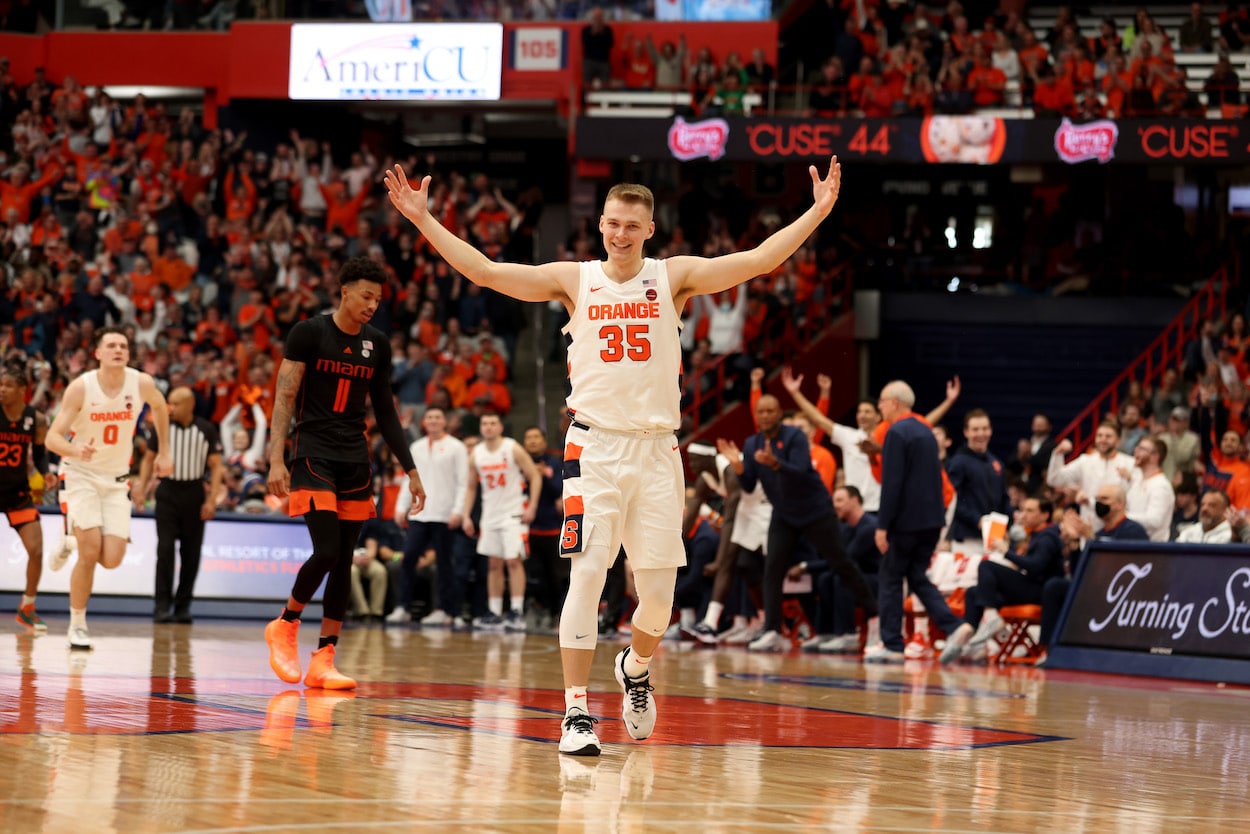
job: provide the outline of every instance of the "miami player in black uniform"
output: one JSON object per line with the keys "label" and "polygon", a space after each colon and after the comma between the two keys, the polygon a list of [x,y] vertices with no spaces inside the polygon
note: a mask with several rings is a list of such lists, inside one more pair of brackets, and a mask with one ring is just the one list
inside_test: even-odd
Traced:
{"label": "miami player in black uniform", "polygon": [[47,417],[25,403],[24,396],[28,385],[25,370],[19,366],[7,365],[0,369],[0,508],[25,546],[28,556],[25,591],[15,618],[21,626],[36,633],[46,633],[47,627],[35,611],[35,599],[42,572],[43,535],[38,512],[32,497],[28,472],[31,459],[41,474],[47,477],[47,459],[44,445],[48,426]]}
{"label": "miami player in black uniform", "polygon": [[[264,629],[272,669],[284,682],[297,683],[301,676],[297,639],[300,615],[327,574],[320,642],[304,679],[305,686],[332,689],[354,689],[357,683],[334,668],[334,654],[349,600],[351,558],[364,521],[375,516],[371,469],[365,433],[366,401],[370,401],[382,437],[409,476],[414,512],[424,505],[425,493],[407,444],[390,389],[391,354],[389,336],[368,323],[379,305],[386,276],[381,266],[362,256],[346,261],[340,272],[341,300],[336,312],[297,323],[290,332],[278,376],[273,418],[268,487],[277,498],[289,495],[289,515],[303,516],[312,538],[313,554],[300,570],[284,611]],[[292,417],[295,421],[289,470],[283,455]]]}

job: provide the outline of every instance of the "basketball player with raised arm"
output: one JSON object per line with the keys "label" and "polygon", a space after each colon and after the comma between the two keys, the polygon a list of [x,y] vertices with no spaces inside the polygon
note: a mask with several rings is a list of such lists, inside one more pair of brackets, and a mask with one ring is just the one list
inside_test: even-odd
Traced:
{"label": "basketball player with raised arm", "polygon": [[587,693],[597,637],[597,611],[607,572],[623,543],[633,568],[638,605],[633,617],[631,645],[616,655],[613,669],[624,694],[622,716],[632,739],[648,738],[657,718],[648,665],[670,623],[677,570],[686,562],[681,532],[684,474],[675,432],[679,428],[680,311],[691,296],[722,291],[777,268],[806,241],[835,205],[840,183],[840,169],[835,156],[825,178],[811,165],[814,205],[753,249],[712,258],[677,256],[662,261],[644,257],[643,245],[655,233],[653,193],[643,185],[619,184],[608,191],[599,224],[606,260],[550,263],[535,266],[495,262],[440,224],[428,209],[429,175],[414,190],[399,164],[384,175],[392,204],[413,223],[447,262],[472,282],[523,301],[561,301],[571,316],[563,332],[571,339],[568,356],[571,390],[567,402],[572,419],[565,446],[562,554],[571,559],[570,588],[560,620],[560,640],[566,700],[559,751],[571,755],[599,755],[600,744],[588,706]]}
{"label": "basketball player with raised arm", "polygon": [[[298,649],[300,615],[325,579],[320,640],[303,680],[306,687],[340,690],[355,689],[356,681],[338,671],[333,660],[350,598],[352,557],[365,521],[376,516],[371,465],[366,436],[366,405],[371,402],[378,428],[394,456],[407,473],[414,513],[424,506],[425,492],[406,441],[390,388],[391,353],[389,336],[369,323],[380,302],[386,277],[382,267],[365,256],[347,260],[340,271],[341,301],[334,312],[298,322],[288,334],[279,371],[271,431],[269,492],[280,498],[289,495],[288,515],[303,517],[312,541],[312,554],[299,571],[284,610],[264,629],[272,669],[283,682],[298,683],[302,675]],[[289,432],[292,444],[289,470],[284,453]]]}
{"label": "basketball player with raised arm", "polygon": [[48,426],[47,417],[24,401],[28,382],[25,369],[19,365],[7,365],[0,369],[0,469],[0,509],[22,542],[27,554],[26,585],[15,619],[19,625],[36,634],[46,633],[47,627],[35,610],[36,595],[43,568],[43,536],[38,512],[32,496],[28,468],[30,462],[42,476],[47,477],[48,466],[45,443]]}
{"label": "basketball player with raised arm", "polygon": [[[78,557],[70,580],[70,623],[68,637],[70,649],[87,650],[92,648],[86,622],[86,609],[91,594],[96,565],[115,570],[122,562],[129,537],[131,505],[129,476],[134,437],[143,405],[148,404],[159,443],[153,471],[160,478],[172,474],[173,464],[169,442],[169,416],[166,402],[150,375],[129,367],[130,351],[129,339],[120,327],[104,327],[96,332],[95,356],[100,367],[82,374],[68,384],[59,410],[47,434],[47,448],[62,458],[62,491],[67,533],[76,536]],[[52,571],[62,568],[69,551],[63,549],[50,564]]]}
{"label": "basketball player with raised arm", "polygon": [[[480,483],[482,499],[477,548],[477,553],[488,557],[489,566],[487,580],[489,614],[480,624],[485,628],[524,631],[523,612],[526,588],[524,528],[533,521],[542,482],[541,474],[524,448],[512,439],[504,436],[502,419],[498,413],[488,411],[481,415],[479,431],[481,440],[469,455],[463,529],[471,537],[474,533],[472,511]],[[511,595],[511,609],[506,619],[502,616],[505,566]],[[527,483],[530,497],[528,503],[523,488]]]}

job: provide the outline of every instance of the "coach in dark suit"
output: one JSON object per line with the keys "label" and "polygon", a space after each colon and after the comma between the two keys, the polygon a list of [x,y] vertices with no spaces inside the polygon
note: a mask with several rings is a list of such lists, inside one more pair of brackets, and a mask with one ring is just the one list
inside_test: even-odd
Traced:
{"label": "coach in dark suit", "polygon": [[864,660],[868,662],[901,662],[903,658],[903,580],[920,600],[932,622],[949,635],[963,622],[953,614],[941,594],[928,578],[926,573],[945,521],[941,474],[936,441],[928,424],[911,410],[915,401],[914,391],[904,382],[895,380],[883,387],[878,405],[884,420],[890,424],[882,449],[882,489],[875,544],[883,555],[879,576],[879,594],[881,645],[866,649]]}
{"label": "coach in dark suit", "polygon": [[[211,422],[194,415],[195,397],[190,388],[178,387],[169,393],[170,427],[169,440],[174,466],[171,476],[160,480],[155,493],[155,515],[157,538],[154,621],[158,623],[191,623],[190,609],[195,580],[198,574],[206,522],[214,516],[215,498],[223,480],[222,447],[218,430]],[[159,450],[153,437],[148,446],[141,469],[139,495],[145,495],[152,470],[151,462]],[[176,546],[181,563],[176,593],[174,587]],[[210,473],[209,484],[205,484],[205,471]]]}
{"label": "coach in dark suit", "polygon": [[718,446],[732,464],[743,492],[750,492],[759,482],[773,508],[768,534],[763,591],[765,621],[763,635],[747,647],[756,651],[781,651],[789,648],[789,642],[781,636],[784,579],[800,541],[804,538],[812,544],[820,558],[844,581],[868,617],[875,616],[877,604],[860,570],[848,557],[841,541],[839,525],[830,494],[813,467],[807,438],[799,429],[783,424],[780,404],[774,395],[764,395],[756,402],[755,415],[760,431],[747,439],[740,454],[733,443],[719,441]]}

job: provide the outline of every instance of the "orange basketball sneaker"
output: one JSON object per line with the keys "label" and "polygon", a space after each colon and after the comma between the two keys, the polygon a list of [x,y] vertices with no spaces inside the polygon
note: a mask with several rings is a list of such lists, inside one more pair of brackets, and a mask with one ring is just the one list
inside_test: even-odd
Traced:
{"label": "orange basketball sneaker", "polygon": [[346,690],[355,689],[357,685],[356,681],[340,673],[334,666],[334,661],[336,646],[328,645],[313,653],[308,672],[304,679],[305,686],[335,690]]}
{"label": "orange basketball sneaker", "polygon": [[265,629],[265,637],[269,650],[269,657],[271,668],[280,679],[288,683],[299,683],[301,676],[301,672],[298,654],[297,636],[300,624],[298,620],[289,622],[279,618],[268,623]]}
{"label": "orange basketball sneaker", "polygon": [[33,633],[40,634],[46,633],[48,629],[46,624],[39,616],[36,612],[33,604],[31,605],[20,606],[15,616],[15,621]]}

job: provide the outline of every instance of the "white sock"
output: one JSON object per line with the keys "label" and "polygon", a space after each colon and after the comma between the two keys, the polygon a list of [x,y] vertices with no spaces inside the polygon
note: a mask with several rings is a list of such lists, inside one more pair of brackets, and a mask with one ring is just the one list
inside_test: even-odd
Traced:
{"label": "white sock", "polygon": [[647,674],[652,656],[643,657],[639,655],[631,648],[624,660],[624,672],[627,677],[635,679]]}
{"label": "white sock", "polygon": [[586,686],[573,686],[566,689],[565,694],[566,712],[576,707],[588,713],[589,715],[587,688]]}
{"label": "white sock", "polygon": [[79,609],[71,607],[70,610],[70,627],[86,627],[86,608]]}
{"label": "white sock", "polygon": [[496,616],[502,616],[503,610],[503,602],[502,597],[490,597],[488,601],[488,605],[490,612]]}
{"label": "white sock", "polygon": [[511,608],[512,612],[519,616],[524,615],[524,596],[516,597],[515,596],[511,598]]}
{"label": "white sock", "polygon": [[31,595],[23,594],[21,598],[21,607],[34,606],[36,598],[35,595]]}
{"label": "white sock", "polygon": [[692,608],[685,608],[680,609],[679,620],[680,625],[684,627],[690,627],[695,624],[697,617],[697,612]]}
{"label": "white sock", "polygon": [[706,611],[703,623],[713,629],[717,628],[724,609],[723,603],[715,601],[710,601]]}

